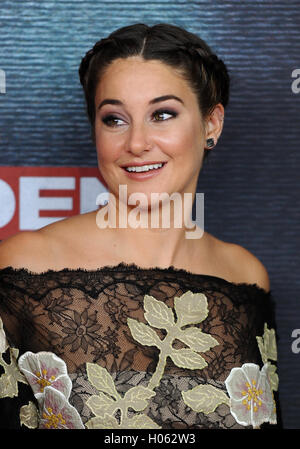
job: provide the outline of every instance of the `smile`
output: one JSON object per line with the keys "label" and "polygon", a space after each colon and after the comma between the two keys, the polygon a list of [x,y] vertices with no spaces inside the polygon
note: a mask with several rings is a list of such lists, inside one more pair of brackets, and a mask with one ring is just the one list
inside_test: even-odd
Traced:
{"label": "smile", "polygon": [[147,172],[147,171],[156,169],[160,168],[165,164],[163,163],[159,163],[151,165],[136,166],[126,167],[125,170],[129,172]]}
{"label": "smile", "polygon": [[159,176],[160,173],[164,171],[165,167],[167,164],[167,162],[155,162],[157,163],[150,164],[131,166],[122,167],[127,177],[133,180],[138,181],[145,181],[156,176]]}

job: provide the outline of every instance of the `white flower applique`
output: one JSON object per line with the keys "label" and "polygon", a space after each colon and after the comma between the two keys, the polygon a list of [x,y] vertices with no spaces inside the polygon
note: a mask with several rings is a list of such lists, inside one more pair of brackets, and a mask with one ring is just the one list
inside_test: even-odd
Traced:
{"label": "white flower applique", "polygon": [[19,365],[20,369],[24,374],[33,391],[33,392],[37,399],[42,396],[46,387],[50,386],[60,391],[68,398],[72,388],[72,383],[68,375],[65,362],[54,354],[50,352],[41,352],[37,353],[27,352],[19,358]]}
{"label": "white flower applique", "polygon": [[268,367],[266,363],[261,370],[258,365],[251,363],[245,363],[240,368],[234,367],[225,381],[226,388],[230,397],[230,410],[236,421],[243,426],[247,426],[251,425],[255,428],[259,428],[260,425],[265,422],[271,422],[271,418],[274,405],[273,402],[273,396],[268,377]]}
{"label": "white flower applique", "polygon": [[[68,375],[65,362],[54,354],[50,352],[40,352],[35,354],[31,352],[27,352],[19,358],[19,367],[25,376],[28,382],[31,387],[39,405],[38,417],[37,419],[39,428],[56,429],[82,429],[84,427],[79,414],[75,408],[68,402],[72,387],[72,383]],[[32,404],[31,403],[21,409],[21,418],[23,418],[23,423],[30,421],[29,417],[34,421]]]}
{"label": "white flower applique", "polygon": [[251,425],[255,428],[259,428],[262,423],[267,422],[273,424],[277,424],[276,411],[276,404],[274,398],[273,391],[278,391],[278,376],[276,372],[276,366],[270,363],[270,360],[277,361],[277,355],[276,338],[274,329],[268,329],[267,324],[265,323],[263,337],[256,337],[263,363],[263,367],[261,371],[258,365],[251,363],[246,363],[240,368],[233,368],[230,374],[225,381],[228,393],[230,397],[230,409],[232,414],[238,423],[245,426]]}
{"label": "white flower applique", "polygon": [[82,422],[79,414],[75,408],[69,404],[68,399],[58,390],[52,387],[46,387],[44,391],[44,397],[40,409],[40,419],[39,428],[44,429],[84,429],[84,426]]}

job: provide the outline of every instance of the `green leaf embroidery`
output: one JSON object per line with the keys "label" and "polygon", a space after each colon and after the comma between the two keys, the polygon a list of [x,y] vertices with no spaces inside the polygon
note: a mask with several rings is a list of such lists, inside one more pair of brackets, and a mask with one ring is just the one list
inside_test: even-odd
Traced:
{"label": "green leaf embroidery", "polygon": [[270,363],[268,363],[268,373],[272,390],[276,391],[278,390],[279,380],[278,374],[276,372],[277,369],[275,365]]}
{"label": "green leaf embroidery", "polygon": [[115,387],[114,382],[112,378],[106,369],[96,364],[90,363],[89,362],[86,364],[87,368],[87,372],[88,378],[92,385],[98,390],[104,392],[108,394],[116,399],[120,398],[120,397]]}
{"label": "green leaf embroidery", "polygon": [[144,300],[145,317],[149,324],[155,328],[168,329],[174,325],[174,315],[172,310],[165,304],[161,301],[156,300],[153,296],[145,295]]}
{"label": "green leaf embroidery", "polygon": [[106,414],[102,417],[96,417],[92,418],[86,423],[86,427],[89,429],[115,429],[120,428],[118,421],[114,417],[107,414]]}
{"label": "green leaf embroidery", "polygon": [[10,364],[5,362],[0,354],[0,364],[4,369],[4,374],[0,378],[0,398],[9,397],[13,397],[18,396],[18,382],[22,383],[27,384],[26,378],[21,372],[18,366],[17,361],[18,356],[19,352],[17,348],[9,348],[10,358]]}
{"label": "green leaf embroidery", "polygon": [[209,350],[213,347],[219,344],[217,340],[210,335],[202,332],[199,328],[191,327],[184,330],[179,333],[177,338],[183,342],[193,350],[199,352],[205,352]]}
{"label": "green leaf embroidery", "polygon": [[268,364],[268,373],[271,385],[272,390],[277,391],[278,389],[279,380],[278,376],[276,372],[276,365],[272,364],[269,360],[277,361],[277,350],[275,330],[273,329],[268,329],[266,322],[264,325],[264,333],[262,337],[257,336],[256,338],[261,356],[264,364]]}
{"label": "green leaf embroidery", "polygon": [[127,322],[132,335],[136,341],[137,341],[141,344],[147,346],[153,346],[160,347],[160,340],[156,332],[147,325],[130,318],[128,318]]}
{"label": "green leaf embroidery", "polygon": [[179,327],[182,327],[189,324],[193,324],[200,323],[206,319],[208,314],[207,299],[205,295],[201,293],[193,293],[189,290],[180,297],[174,297],[174,306],[177,317],[177,323]]}
{"label": "green leaf embroidery", "polygon": [[169,355],[175,364],[179,367],[190,369],[202,369],[207,366],[207,364],[203,357],[193,351],[189,349],[183,349],[177,350],[173,349],[173,350]]}
{"label": "green leaf embroidery", "polygon": [[142,386],[137,386],[132,388],[125,393],[124,399],[123,399],[126,404],[130,404],[130,407],[134,409],[136,411],[140,411],[144,410],[147,406],[148,404],[147,399],[148,401],[151,397],[155,396],[156,393],[149,389]]}
{"label": "green leaf embroidery", "polygon": [[268,329],[267,324],[266,322],[264,325],[264,333],[263,337],[256,337],[259,348],[263,362],[263,363],[267,363],[268,359],[269,360],[277,361],[277,350],[276,341],[275,330],[273,329]]}
{"label": "green leaf embroidery", "polygon": [[[205,294],[188,292],[174,299],[174,310],[162,302],[149,295],[145,295],[144,300],[145,318],[149,325],[130,318],[127,320],[129,328],[134,339],[141,344],[147,346],[156,346],[159,350],[159,358],[156,370],[150,380],[147,388],[140,386],[133,387],[125,393],[123,399],[117,392],[112,378],[106,369],[102,368],[95,364],[87,363],[88,378],[91,382],[100,392],[99,396],[93,395],[86,403],[96,416],[85,425],[89,428],[160,428],[149,417],[143,414],[137,414],[129,418],[128,413],[129,407],[138,413],[147,407],[149,399],[155,395],[154,388],[158,386],[163,374],[168,356],[176,366],[189,369],[204,369],[207,365],[206,360],[198,353],[208,351],[213,347],[219,344],[215,338],[195,327],[181,328],[185,326],[200,323],[208,316],[208,306]],[[229,404],[229,397],[222,391],[209,385],[201,385],[187,392],[183,392],[182,396],[186,404],[196,411],[201,411],[205,413],[211,413],[221,403]],[[176,339],[184,343],[189,348],[179,349],[174,349],[172,345]],[[167,335],[161,340],[156,332],[150,326],[159,329],[165,329]],[[113,415],[118,410],[120,410],[120,423]],[[175,313],[177,318],[175,322]]]}
{"label": "green leaf embroidery", "polygon": [[20,424],[25,426],[31,429],[34,429],[38,427],[38,421],[39,417],[38,415],[38,411],[34,403],[30,401],[27,405],[22,406],[20,409]]}
{"label": "green leaf embroidery", "polygon": [[229,405],[230,400],[228,396],[221,390],[217,388],[210,385],[200,385],[186,392],[182,392],[182,396],[185,403],[193,410],[197,412],[202,412],[206,414],[212,413],[219,405],[223,403]]}
{"label": "green leaf embroidery", "polygon": [[[138,342],[145,345],[158,347],[160,351],[158,364],[155,372],[149,382],[148,388],[153,389],[159,385],[161,379],[165,368],[167,356],[171,358],[174,364],[180,367],[190,369],[202,369],[208,365],[202,356],[197,352],[206,352],[211,348],[219,344],[217,340],[197,328],[191,327],[187,329],[180,329],[184,326],[201,322],[207,317],[208,311],[207,299],[204,294],[195,294],[189,291],[179,297],[174,298],[174,305],[177,317],[176,323],[173,310],[162,302],[149,295],[145,295],[144,300],[145,318],[151,326],[158,328],[165,329],[167,333],[166,337],[161,341],[158,336],[149,326],[132,319],[128,318],[127,322],[133,336]],[[176,350],[171,346],[176,339],[180,340],[187,345],[190,349],[184,349]]]}
{"label": "green leaf embroidery", "polygon": [[[107,370],[96,364],[87,363],[87,371],[89,380],[99,391],[99,395],[93,395],[88,399],[86,403],[96,417],[89,420],[86,426],[89,428],[128,428],[135,428],[133,418],[128,418],[128,408],[132,409],[136,411],[142,411],[148,406],[148,400],[156,394],[151,389],[141,386],[136,386],[127,391],[123,398],[116,390],[113,379]],[[120,409],[120,424],[113,415]]]}
{"label": "green leaf embroidery", "polygon": [[104,417],[99,417],[91,418],[86,424],[87,429],[160,429],[160,427],[150,418],[146,415],[141,414],[133,416],[132,418],[126,418],[123,422],[119,424],[116,418],[110,416],[105,413]]}
{"label": "green leaf embroidery", "polygon": [[141,414],[133,416],[130,420],[129,418],[124,424],[126,427],[124,428],[131,429],[129,428],[136,429],[160,429],[160,425],[159,427],[151,418],[146,415],[142,414]]}
{"label": "green leaf embroidery", "polygon": [[93,395],[88,399],[86,403],[88,406],[96,416],[100,417],[104,417],[105,414],[109,414],[113,415],[118,408],[117,402],[106,395],[100,391],[99,395]]}

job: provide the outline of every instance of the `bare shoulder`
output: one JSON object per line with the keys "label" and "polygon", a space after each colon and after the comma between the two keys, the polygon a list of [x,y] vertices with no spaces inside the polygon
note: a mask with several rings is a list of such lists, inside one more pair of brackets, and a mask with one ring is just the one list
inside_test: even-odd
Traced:
{"label": "bare shoulder", "polygon": [[94,250],[95,244],[92,236],[95,225],[94,212],[70,217],[50,224],[39,230],[22,232],[14,236],[7,239],[0,243],[0,269],[10,266],[14,268],[25,268],[34,272],[43,272],[50,269],[55,270],[59,270],[66,267],[71,268],[85,267],[89,262],[89,256]]}
{"label": "bare shoulder", "polygon": [[206,233],[206,239],[208,243],[206,252],[210,270],[213,274],[229,281],[229,282],[255,284],[268,292],[270,289],[270,282],[267,270],[263,264],[255,255],[245,248],[240,245],[234,243],[223,241],[208,233]]}
{"label": "bare shoulder", "polygon": [[269,276],[267,270],[261,261],[255,255],[245,248],[240,245],[232,243],[224,242],[227,252],[229,258],[232,265],[234,264],[236,268],[236,278],[235,282],[243,282],[251,284],[255,284],[268,292],[270,289],[270,283]]}
{"label": "bare shoulder", "polygon": [[40,231],[23,231],[0,242],[0,269],[8,267],[19,268],[27,268],[34,271],[36,263],[34,262],[40,262],[44,255],[46,256],[47,252],[46,243],[44,236]]}

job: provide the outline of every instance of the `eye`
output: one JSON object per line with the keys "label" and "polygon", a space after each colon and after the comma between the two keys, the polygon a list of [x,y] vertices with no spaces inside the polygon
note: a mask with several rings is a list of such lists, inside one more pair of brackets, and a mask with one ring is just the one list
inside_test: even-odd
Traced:
{"label": "eye", "polygon": [[113,115],[108,115],[102,118],[102,122],[106,125],[110,127],[117,127],[122,125],[123,121],[123,120]]}
{"label": "eye", "polygon": [[163,109],[155,111],[152,115],[152,118],[156,121],[165,121],[175,117],[178,115],[176,112],[164,109]]}

